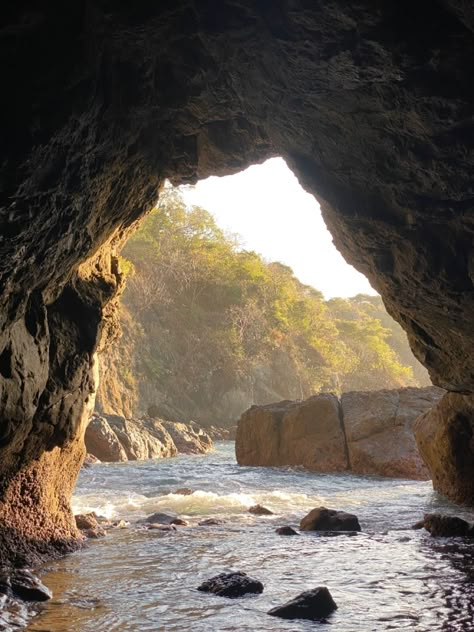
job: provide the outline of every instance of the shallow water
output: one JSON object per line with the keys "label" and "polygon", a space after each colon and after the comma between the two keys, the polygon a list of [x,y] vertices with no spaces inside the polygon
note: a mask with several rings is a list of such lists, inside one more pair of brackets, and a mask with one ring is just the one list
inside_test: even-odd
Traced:
{"label": "shallow water", "polygon": [[[105,539],[90,542],[86,549],[49,565],[43,581],[54,591],[54,598],[27,628],[35,632],[184,631],[221,631],[362,632],[400,630],[465,632],[474,629],[474,545],[457,540],[433,539],[424,532],[408,528],[428,511],[452,512],[472,520],[473,516],[456,508],[432,492],[430,483],[340,475],[321,475],[294,468],[241,468],[235,463],[233,442],[224,442],[210,455],[141,462],[96,465],[82,472],[74,499],[75,513],[94,510],[109,517],[134,521],[156,511],[172,511],[189,520],[191,525],[170,533],[143,530],[136,527],[110,532]],[[354,536],[342,535],[332,537],[308,533],[293,537],[278,536],[273,529],[286,524],[296,526],[308,510],[321,505],[357,513],[364,533]],[[320,585],[328,586],[339,608],[326,622],[286,621],[266,615],[266,611],[303,591]],[[244,570],[265,584],[264,594],[231,600],[197,592],[196,587],[211,575],[230,570]],[[250,505],[260,503],[275,511],[275,516],[253,516],[246,511]],[[210,517],[226,520],[219,526],[197,526],[197,521]],[[169,493],[181,486],[196,490],[190,497]]]}

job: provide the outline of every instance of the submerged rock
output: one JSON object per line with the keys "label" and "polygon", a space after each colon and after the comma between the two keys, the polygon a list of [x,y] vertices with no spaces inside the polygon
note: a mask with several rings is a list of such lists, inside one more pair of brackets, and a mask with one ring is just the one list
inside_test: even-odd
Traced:
{"label": "submerged rock", "polygon": [[210,592],[219,596],[234,598],[242,596],[249,593],[262,593],[264,588],[263,584],[259,581],[249,576],[245,572],[238,571],[229,573],[222,573],[202,583],[198,588],[199,591]]}
{"label": "submerged rock", "polygon": [[275,513],[273,512],[267,508],[259,504],[256,505],[252,506],[248,509],[249,514],[250,513],[256,515],[272,515]]}
{"label": "submerged rock", "polygon": [[210,519],[205,519],[199,522],[197,526],[215,526],[220,525],[224,523],[224,521],[219,519],[209,518]]}
{"label": "submerged rock", "polygon": [[326,587],[317,587],[317,588],[303,592],[291,600],[281,606],[270,609],[267,614],[285,619],[301,619],[316,620],[323,619],[338,608],[329,591]]}
{"label": "submerged rock", "polygon": [[456,516],[449,516],[438,514],[425,514],[423,521],[414,526],[420,524],[434,537],[460,537],[465,536],[470,537],[474,537],[474,526],[468,522]]}
{"label": "submerged rock", "polygon": [[144,523],[157,524],[170,524],[179,517],[175,514],[170,514],[162,512],[156,512],[139,521],[140,522]]}
{"label": "submerged rock", "polygon": [[193,494],[193,490],[189,488],[185,487],[181,488],[180,488],[172,492],[173,494],[178,495],[188,496]]}
{"label": "submerged rock", "polygon": [[35,576],[31,570],[27,569],[17,569],[9,571],[7,568],[0,570],[0,593],[15,598],[19,598],[25,601],[46,601],[52,598],[52,592]]}
{"label": "submerged rock", "polygon": [[274,531],[279,535],[288,536],[296,535],[300,534],[296,531],[290,526],[283,526],[278,528]]}
{"label": "submerged rock", "polygon": [[301,521],[300,526],[300,530],[307,531],[361,531],[361,529],[357,516],[346,512],[329,509],[322,507],[314,509],[305,516]]}

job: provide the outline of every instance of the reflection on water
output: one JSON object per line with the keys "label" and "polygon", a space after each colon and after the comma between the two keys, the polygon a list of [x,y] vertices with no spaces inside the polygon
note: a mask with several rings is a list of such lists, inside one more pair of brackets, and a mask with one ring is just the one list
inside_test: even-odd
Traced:
{"label": "reflection on water", "polygon": [[[433,493],[429,483],[368,478],[345,475],[320,475],[292,468],[239,468],[235,463],[232,443],[226,442],[210,455],[137,463],[98,465],[82,473],[74,501],[75,512],[94,510],[109,517],[124,518],[133,521],[156,511],[172,511],[188,519],[191,524],[172,533],[133,528],[115,531],[103,540],[91,542],[88,548],[50,565],[44,580],[53,590],[55,597],[27,629],[38,632],[167,631],[237,631],[302,632],[316,630],[313,622],[280,620],[266,615],[266,611],[304,590],[321,585],[328,586],[339,608],[326,623],[317,624],[318,631],[357,632],[401,630],[465,632],[473,629],[474,579],[474,543],[432,539],[424,532],[408,529],[425,511],[461,512]],[[320,504],[357,513],[364,532],[355,537],[327,537],[308,532],[292,538],[277,536],[274,529],[287,523],[296,526],[307,511]],[[196,586],[211,575],[234,569],[247,571],[265,584],[264,594],[231,601],[198,592]],[[275,511],[275,516],[256,516],[246,513],[249,505],[260,503]],[[199,521],[212,515],[226,522],[217,526],[197,526]],[[180,486],[196,490],[190,497],[171,493]]]}

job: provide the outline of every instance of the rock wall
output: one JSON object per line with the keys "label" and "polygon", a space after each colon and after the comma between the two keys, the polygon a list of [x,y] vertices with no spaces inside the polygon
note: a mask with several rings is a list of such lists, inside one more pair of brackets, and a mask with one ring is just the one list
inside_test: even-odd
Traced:
{"label": "rock wall", "polygon": [[287,401],[261,406],[253,406],[243,413],[238,423],[235,448],[238,464],[245,465],[275,466],[300,465],[316,471],[340,471],[348,469],[348,460],[344,437],[344,431],[340,414],[340,404],[336,396],[329,394],[322,394],[302,401]]}
{"label": "rock wall", "polygon": [[351,471],[361,474],[426,479],[431,477],[420,455],[414,438],[413,425],[419,415],[435,406],[444,393],[442,389],[428,387],[426,388],[407,388],[396,390],[385,390],[374,392],[352,392],[343,394],[341,398],[342,415],[347,443]]}
{"label": "rock wall", "polygon": [[[37,468],[59,450],[65,457],[49,464],[53,480],[68,461],[66,451],[81,437],[83,409],[92,393],[92,357],[104,332],[104,311],[117,287],[116,247],[133,223],[151,208],[165,176],[180,184],[215,174],[231,173],[272,155],[283,155],[304,185],[323,202],[324,215],[339,249],[372,283],[383,296],[388,309],[408,333],[414,353],[429,369],[433,382],[452,391],[470,393],[474,390],[473,284],[472,71],[474,54],[472,6],[452,0],[409,2],[312,2],[204,2],[116,3],[71,1],[67,3],[10,3],[4,9],[0,38],[4,92],[0,130],[0,379],[1,396],[0,515],[3,525],[1,549],[6,550],[4,530],[13,529],[30,538],[34,514],[46,516],[61,500],[56,495],[49,510],[39,498],[44,487]],[[54,541],[55,527],[41,530],[42,541]],[[64,508],[65,534],[76,533]],[[67,471],[71,482],[76,478],[77,463]],[[89,260],[87,272],[80,265]]]}
{"label": "rock wall", "polygon": [[339,401],[334,395],[322,394],[303,401],[287,401],[265,406],[253,406],[243,414],[238,424],[236,439],[236,457],[239,465],[278,466],[286,465],[303,466],[313,471],[328,472],[349,470],[358,474],[419,479],[429,479],[429,474],[417,450],[413,430],[415,419],[436,404],[443,394],[444,390],[434,387],[345,393]]}
{"label": "rock wall", "polygon": [[202,454],[211,450],[213,446],[212,438],[202,429],[192,422],[187,424],[151,418],[137,419],[127,418],[117,415],[102,415],[94,414],[85,432],[85,443],[87,452],[102,461],[109,462],[163,458],[175,456],[179,453],[184,454]]}
{"label": "rock wall", "polygon": [[474,505],[474,465],[472,457],[474,450],[474,397],[451,393],[447,393],[436,406],[419,417],[415,422],[414,430],[419,451],[423,458],[430,472],[435,489],[457,502],[469,505]]}

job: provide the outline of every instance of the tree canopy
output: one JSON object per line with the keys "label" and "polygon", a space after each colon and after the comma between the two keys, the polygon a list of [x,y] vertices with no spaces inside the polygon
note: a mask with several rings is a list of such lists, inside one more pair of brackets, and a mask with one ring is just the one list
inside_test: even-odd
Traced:
{"label": "tree canopy", "polygon": [[380,297],[360,295],[350,299],[336,298],[326,301],[319,291],[300,282],[289,267],[277,262],[266,262],[258,253],[241,249],[237,239],[219,228],[211,214],[200,207],[187,208],[177,189],[169,189],[124,248],[122,266],[129,270],[129,280],[122,300],[128,313],[122,345],[133,343],[137,348],[131,370],[142,389],[142,406],[157,402],[143,402],[154,392],[164,410],[200,419],[208,409],[210,418],[224,414],[227,401],[229,418],[235,417],[237,407],[283,398],[303,398],[320,391],[371,390],[429,383],[426,375],[410,352],[404,332],[385,312]]}

